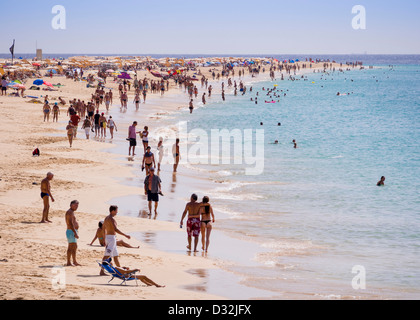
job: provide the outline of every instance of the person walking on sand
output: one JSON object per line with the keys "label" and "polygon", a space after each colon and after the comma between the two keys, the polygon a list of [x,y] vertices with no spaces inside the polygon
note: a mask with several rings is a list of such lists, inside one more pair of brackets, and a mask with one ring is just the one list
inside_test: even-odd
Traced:
{"label": "person walking on sand", "polygon": [[83,123],[81,128],[85,130],[86,139],[89,139],[91,126],[91,121],[90,121],[88,116],[87,115]]}
{"label": "person walking on sand", "polygon": [[[105,246],[106,244],[105,253],[103,259],[103,261],[109,258],[114,258],[115,264],[120,267],[119,259],[119,255],[117,249],[117,244],[116,235],[117,233],[122,235],[129,239],[132,238],[128,235],[119,230],[115,218],[118,212],[118,207],[112,204],[109,208],[109,214],[104,220],[103,226],[105,237]],[[100,275],[105,275],[104,271],[101,269]]]}
{"label": "person walking on sand", "polygon": [[129,157],[131,154],[131,150],[132,152],[132,156],[136,155],[135,154],[135,148],[137,144],[137,139],[136,141],[137,135],[137,133],[140,133],[140,131],[136,131],[137,121],[134,121],[132,125],[128,127],[128,136],[127,140],[129,140]]}
{"label": "person walking on sand", "polygon": [[45,123],[46,119],[48,123],[49,121],[49,116],[51,109],[50,105],[49,105],[48,101],[45,101],[45,104],[43,105],[44,121]]}
{"label": "person walking on sand", "polygon": [[144,181],[144,185],[145,195],[147,195],[147,199],[148,203],[149,213],[148,215],[151,216],[152,206],[152,202],[155,202],[155,209],[154,207],[155,217],[157,214],[157,210],[159,199],[159,194],[161,194],[161,181],[160,177],[154,174],[154,167],[151,167],[150,170],[149,175],[147,175]]}
{"label": "person walking on sand", "polygon": [[105,93],[104,99],[107,112],[109,111],[109,108],[111,100],[109,93],[108,91],[107,93]]}
{"label": "person walking on sand", "polygon": [[200,203],[200,208],[199,212],[201,216],[201,223],[202,245],[202,250],[205,252],[209,251],[208,250],[209,245],[210,241],[210,236],[212,229],[212,225],[215,221],[214,215],[212,207],[209,202],[209,198],[206,196],[204,196],[201,205]]}
{"label": "person walking on sand", "polygon": [[139,105],[141,101],[140,96],[141,95],[137,92],[136,92],[133,102],[135,103],[136,109],[137,110],[139,109]]}
{"label": "person walking on sand", "polygon": [[65,219],[67,227],[66,234],[67,239],[68,243],[67,256],[67,262],[66,266],[80,266],[76,259],[77,243],[77,239],[79,239],[78,233],[79,225],[77,221],[74,213],[78,208],[79,203],[76,199],[70,202],[70,209],[68,209],[65,215]]}
{"label": "person walking on sand", "polygon": [[100,121],[101,115],[99,114],[99,110],[96,110],[96,112],[94,116],[94,122],[95,134],[95,138],[99,136],[101,127],[100,126]]}
{"label": "person walking on sand", "polygon": [[188,212],[187,225],[187,239],[188,243],[187,248],[191,252],[191,247],[192,237],[194,237],[194,252],[197,252],[198,239],[201,227],[199,210],[200,208],[200,204],[196,202],[198,198],[196,194],[192,194],[189,202],[187,203],[181,218],[180,225],[182,229],[183,221]]}
{"label": "person walking on sand", "polygon": [[43,201],[43,210],[41,223],[51,222],[53,222],[48,219],[50,204],[49,203],[49,199],[51,196],[51,201],[53,202],[55,201],[53,195],[52,197],[50,182],[53,178],[54,177],[53,173],[49,172],[48,172],[46,176],[41,182],[41,197]]}
{"label": "person walking on sand", "polygon": [[112,140],[113,138],[114,128],[116,132],[117,130],[118,132],[115,122],[112,118],[112,116],[109,116],[108,123],[108,127],[110,131],[111,137]]}
{"label": "person walking on sand", "polygon": [[72,115],[71,114],[70,119],[73,125],[73,138],[76,138],[77,135],[78,125],[81,119],[77,113],[76,113]]}
{"label": "person walking on sand", "polygon": [[102,112],[99,119],[100,129],[101,138],[105,138],[106,136],[107,119],[106,118],[103,112]]}
{"label": "person walking on sand", "polygon": [[143,148],[144,146],[144,151],[145,153],[148,146],[148,134],[149,136],[148,126],[145,126],[143,131],[141,132],[140,137],[142,138]]}
{"label": "person walking on sand", "polygon": [[179,163],[180,157],[179,140],[180,142],[179,138],[177,138],[175,143],[172,148],[172,151],[174,159],[173,172],[176,172],[177,170],[178,165]]}
{"label": "person walking on sand", "polygon": [[70,147],[72,147],[72,144],[74,135],[73,130],[74,132],[74,124],[73,126],[71,119],[68,123],[68,125],[66,127],[68,140],[69,140]]}
{"label": "person walking on sand", "polygon": [[147,146],[146,151],[144,154],[143,158],[142,167],[142,172],[146,167],[146,175],[149,175],[150,170],[153,166],[154,169],[156,166],[154,155],[151,151],[151,147],[149,146]]}

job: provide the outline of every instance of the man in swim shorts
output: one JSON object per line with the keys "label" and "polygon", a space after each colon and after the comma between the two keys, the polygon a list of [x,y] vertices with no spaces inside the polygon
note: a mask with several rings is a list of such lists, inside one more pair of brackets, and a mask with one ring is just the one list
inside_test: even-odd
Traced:
{"label": "man in swim shorts", "polygon": [[[114,218],[118,212],[118,207],[112,204],[109,208],[109,215],[104,219],[103,228],[105,236],[105,252],[104,256],[102,260],[103,261],[111,257],[114,259],[116,266],[120,267],[119,259],[118,256],[116,234],[120,234],[130,239],[131,237],[127,235],[118,229],[116,220]],[[102,268],[99,275],[106,275]]]}
{"label": "man in swim shorts", "polygon": [[[78,208],[79,203],[77,200],[73,200],[70,204],[70,209],[66,212],[65,216],[66,226],[67,224],[66,236],[68,241],[67,260],[67,266],[81,266],[76,260],[77,243],[78,235],[78,231],[79,225],[77,221],[74,213]],[[73,261],[73,263],[70,262],[71,258]]]}
{"label": "man in swim shorts", "polygon": [[129,141],[129,156],[131,155],[131,151],[132,149],[132,154],[134,157],[135,153],[135,148],[137,144],[136,138],[138,133],[141,131],[136,131],[137,121],[134,121],[132,125],[130,126],[129,127],[128,132],[128,136],[127,140]]}
{"label": "man in swim shorts", "polygon": [[155,202],[155,209],[154,207],[155,217],[157,214],[157,210],[159,198],[159,192],[161,195],[161,179],[156,175],[154,173],[155,169],[152,166],[149,171],[149,175],[147,175],[144,181],[145,196],[146,195],[147,195],[149,214],[147,215],[151,215],[152,207],[152,201]]}
{"label": "man in swim shorts", "polygon": [[51,222],[48,218],[49,210],[50,206],[49,201],[50,196],[53,203],[55,201],[52,195],[50,186],[50,182],[53,178],[54,177],[53,173],[49,172],[48,171],[46,178],[43,179],[41,183],[41,198],[43,199],[43,203],[44,205],[41,223],[50,222]]}
{"label": "man in swim shorts", "polygon": [[192,237],[194,237],[194,252],[197,252],[197,245],[201,227],[200,216],[199,212],[200,204],[196,202],[198,198],[196,194],[192,194],[189,202],[187,203],[180,222],[180,227],[182,228],[184,218],[188,211],[187,228],[187,238],[188,242],[187,249],[191,252],[191,245]]}

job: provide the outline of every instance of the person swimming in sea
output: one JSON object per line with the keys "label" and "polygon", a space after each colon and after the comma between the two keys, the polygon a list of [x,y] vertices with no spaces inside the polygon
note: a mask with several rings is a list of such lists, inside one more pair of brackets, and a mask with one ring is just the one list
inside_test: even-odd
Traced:
{"label": "person swimming in sea", "polygon": [[377,186],[384,186],[385,177],[383,176],[382,175],[380,181],[377,182]]}

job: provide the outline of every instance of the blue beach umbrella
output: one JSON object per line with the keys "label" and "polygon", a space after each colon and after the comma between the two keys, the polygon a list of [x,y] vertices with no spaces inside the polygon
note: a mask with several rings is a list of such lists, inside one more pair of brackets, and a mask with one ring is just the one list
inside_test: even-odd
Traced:
{"label": "blue beach umbrella", "polygon": [[43,85],[44,81],[40,79],[38,79],[34,81],[33,84],[36,85]]}

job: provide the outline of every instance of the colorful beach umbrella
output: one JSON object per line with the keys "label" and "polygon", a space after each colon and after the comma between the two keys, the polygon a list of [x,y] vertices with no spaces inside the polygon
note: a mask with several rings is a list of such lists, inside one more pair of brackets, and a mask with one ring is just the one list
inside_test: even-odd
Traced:
{"label": "colorful beach umbrella", "polygon": [[26,89],[26,87],[22,84],[16,83],[14,84],[10,87],[17,89]]}

